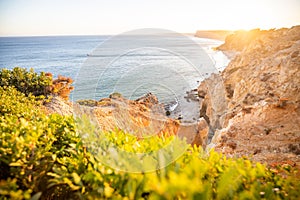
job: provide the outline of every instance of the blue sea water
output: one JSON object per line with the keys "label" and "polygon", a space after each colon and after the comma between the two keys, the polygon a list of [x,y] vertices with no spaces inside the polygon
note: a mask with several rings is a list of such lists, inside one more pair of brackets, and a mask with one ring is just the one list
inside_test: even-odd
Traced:
{"label": "blue sea water", "polygon": [[[98,99],[106,97],[113,92],[121,92],[126,98],[134,99],[148,92],[151,92],[158,96],[160,101],[166,103],[177,101],[181,101],[181,105],[187,102],[182,102],[187,91],[196,88],[201,80],[210,73],[222,70],[229,63],[227,57],[220,52],[213,51],[212,47],[220,45],[221,41],[199,38],[189,36],[187,40],[175,40],[171,37],[165,37],[157,42],[157,46],[164,47],[161,43],[180,53],[179,55],[161,48],[137,48],[134,44],[136,40],[132,35],[128,41],[126,37],[116,37],[110,43],[112,36],[41,36],[39,37],[0,37],[0,68],[7,68],[11,69],[16,66],[26,68],[33,68],[37,72],[51,72],[54,76],[61,75],[71,77],[75,80],[75,88],[78,88],[76,95],[72,95],[72,100],[85,99]],[[188,62],[185,58],[200,58],[203,57],[200,64],[195,64],[202,74],[200,76],[191,69]],[[143,37],[142,43],[138,45],[147,46],[153,46],[151,38]],[[202,68],[212,63],[215,70],[207,73]],[[88,87],[96,83],[97,89],[91,92]],[[112,61],[107,68],[100,65],[108,61]],[[132,49],[124,53],[119,50],[127,47]],[[192,48],[191,41],[200,46],[195,48]],[[199,47],[206,53],[197,53]],[[183,84],[187,80],[187,84]]]}
{"label": "blue sea water", "polygon": [[59,75],[69,76],[75,78],[80,67],[86,59],[88,54],[102,42],[110,36],[40,36],[38,37],[0,37],[0,68],[7,68],[11,69],[17,66],[25,68],[34,68],[37,73],[43,71],[48,72],[52,72],[55,76]]}

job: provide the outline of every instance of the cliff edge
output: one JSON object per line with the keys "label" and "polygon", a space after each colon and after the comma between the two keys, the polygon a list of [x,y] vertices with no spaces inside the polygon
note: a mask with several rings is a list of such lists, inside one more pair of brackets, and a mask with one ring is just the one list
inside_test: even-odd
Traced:
{"label": "cliff edge", "polygon": [[222,152],[228,156],[240,156],[247,155],[258,161],[270,163],[287,161],[300,164],[300,26],[296,26],[289,29],[283,29],[263,31],[257,29],[247,32],[237,32],[227,37],[224,44],[217,48],[224,51],[234,51],[238,52],[225,70],[220,74],[214,74],[201,83],[198,89],[199,96],[203,98],[200,107],[200,115],[205,118],[214,134],[209,147],[214,147],[216,151]]}

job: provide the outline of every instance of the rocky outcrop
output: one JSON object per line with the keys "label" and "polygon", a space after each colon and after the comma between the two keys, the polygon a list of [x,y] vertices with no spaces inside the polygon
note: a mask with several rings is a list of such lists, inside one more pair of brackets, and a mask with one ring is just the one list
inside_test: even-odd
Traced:
{"label": "rocky outcrop", "polygon": [[62,97],[58,96],[52,96],[50,99],[50,101],[44,104],[43,107],[47,115],[48,114],[57,113],[61,115],[71,115],[73,114],[73,110],[72,103],[63,99]]}
{"label": "rocky outcrop", "polygon": [[192,145],[201,146],[204,148],[206,147],[208,139],[209,127],[205,119],[201,117],[197,123],[197,130],[196,134],[193,138]]}
{"label": "rocky outcrop", "polygon": [[285,160],[290,160],[294,162],[300,162],[300,153],[299,149],[300,137],[300,41],[300,25],[289,29],[284,29],[264,31],[256,30],[248,32],[239,32],[228,37],[223,44],[218,49],[225,51],[231,50],[240,52],[220,75],[213,75],[200,84],[198,91],[199,96],[204,98],[200,107],[200,114],[204,117],[215,134],[209,146],[228,155],[236,156],[249,155],[255,160],[262,161],[270,163]]}
{"label": "rocky outcrop", "polygon": [[286,105],[284,108],[269,104],[263,101],[255,105],[250,109],[239,112],[232,118],[229,121],[228,125],[224,128],[216,131],[212,141],[212,147],[221,152],[229,156],[240,156],[247,155],[253,157],[254,160],[270,163],[291,160],[295,162],[299,162],[300,148],[300,133],[299,129],[300,119],[300,108],[295,104]]}
{"label": "rocky outcrop", "polygon": [[204,118],[200,118],[197,122],[193,123],[180,123],[179,130],[178,128],[177,135],[181,138],[185,138],[186,142],[189,144],[199,146],[206,147],[209,128],[207,123],[205,119]]}
{"label": "rocky outcrop", "polygon": [[246,31],[243,30],[237,31],[227,35],[225,39],[225,43],[216,48],[217,50],[226,51],[236,51],[240,52],[251,43],[256,39],[264,35],[267,35],[275,31],[273,30],[266,31],[268,30],[252,29],[254,30]]}
{"label": "rocky outcrop", "polygon": [[105,98],[98,101],[88,100],[80,101],[79,104],[74,104],[74,109],[75,113],[80,115],[84,114],[93,118],[101,130],[106,131],[114,131],[116,128],[122,130],[127,133],[133,134],[140,138],[147,137],[154,135],[162,135],[167,136],[176,135],[181,138],[185,138],[188,143],[198,146],[205,146],[206,144],[209,128],[205,120],[201,117],[196,123],[182,123],[178,120],[172,119],[166,116],[163,104],[160,104],[156,96],[150,93],[136,100],[129,100],[124,98],[119,94],[114,94],[110,95],[110,98]]}
{"label": "rocky outcrop", "polygon": [[[124,98],[120,95],[115,94],[110,96],[110,98],[105,98],[98,101],[91,102],[91,100],[87,101],[83,101],[79,102],[81,105],[74,106],[75,112],[81,114],[85,114],[93,117],[97,122],[101,130],[106,131],[113,131],[117,129],[123,130],[124,132],[136,135],[138,137],[142,138],[142,137],[156,134],[161,135],[176,135],[179,127],[179,121],[171,119],[165,116],[165,112],[163,108],[163,105],[159,103],[156,97],[152,94],[148,94],[136,100],[129,100]],[[88,101],[88,105],[84,103]]]}
{"label": "rocky outcrop", "polygon": [[[224,116],[226,115],[227,111],[227,105],[224,86],[222,76],[218,74],[212,74],[211,76],[201,83],[198,89],[198,93],[199,97],[205,98],[200,102],[200,117],[203,117],[211,127],[212,131],[214,131],[223,127],[224,125]],[[217,96],[218,96],[218,98],[210,98]]]}
{"label": "rocky outcrop", "polygon": [[162,135],[166,136],[177,135],[181,138],[185,138],[188,143],[199,146],[205,146],[209,129],[205,120],[201,118],[196,123],[182,123],[178,120],[168,118],[164,109],[164,105],[160,103],[155,95],[149,93],[142,97],[135,100],[128,100],[118,93],[113,93],[107,98],[102,99],[98,101],[94,100],[81,100],[74,103],[65,100],[58,96],[53,96],[50,102],[46,103],[43,107],[47,114],[57,113],[63,115],[74,115],[78,117],[87,117],[92,121],[97,124],[101,131],[114,131],[117,129],[122,130],[127,133],[135,135],[140,138],[147,137],[154,135]]}

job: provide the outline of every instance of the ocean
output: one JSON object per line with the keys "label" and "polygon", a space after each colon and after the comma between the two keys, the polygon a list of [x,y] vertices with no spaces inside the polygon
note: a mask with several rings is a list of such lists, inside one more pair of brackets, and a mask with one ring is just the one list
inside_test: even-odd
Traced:
{"label": "ocean", "polygon": [[[156,95],[161,103],[170,104],[170,107],[173,111],[179,104],[177,115],[189,115],[188,112],[180,112],[185,104],[193,102],[187,98],[187,92],[197,87],[201,81],[211,73],[215,73],[224,69],[227,65],[229,61],[223,53],[215,51],[211,48],[222,44],[222,41],[180,35],[180,37],[169,35],[156,35],[155,37],[132,35],[128,36],[50,36],[28,37],[0,37],[0,67],[12,69],[14,67],[33,68],[37,72],[51,72],[55,77],[59,75],[67,76],[74,79],[75,90],[72,94],[71,99],[75,101],[79,99],[100,99],[106,97],[113,92],[117,92],[130,99],[135,99],[146,93],[150,92]],[[195,117],[194,114],[190,116],[184,116],[188,119]]]}
{"label": "ocean", "polygon": [[80,67],[86,59],[88,54],[100,44],[104,40],[110,36],[41,36],[37,37],[0,37],[0,68],[7,68],[11,69],[17,66],[25,68],[34,68],[36,72],[51,72],[54,76],[61,75],[68,76],[75,78]]}

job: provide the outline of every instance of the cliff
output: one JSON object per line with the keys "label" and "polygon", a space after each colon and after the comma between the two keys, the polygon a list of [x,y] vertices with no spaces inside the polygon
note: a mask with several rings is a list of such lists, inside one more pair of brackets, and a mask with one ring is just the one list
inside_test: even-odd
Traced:
{"label": "cliff", "polygon": [[108,131],[113,131],[117,128],[122,130],[127,133],[134,134],[141,138],[146,135],[158,134],[165,135],[172,135],[176,134],[179,126],[179,122],[175,120],[170,119],[165,116],[163,106],[160,104],[155,96],[151,94],[148,94],[143,97],[136,100],[129,100],[124,98],[119,94],[112,94],[109,98],[105,98],[98,101],[94,101],[94,105],[88,104],[90,105],[86,105],[84,100],[78,103],[82,105],[76,104],[75,108],[76,112],[80,110],[81,113],[91,113],[95,118],[101,130]]}
{"label": "cliff", "polygon": [[264,35],[266,35],[272,32],[274,30],[269,30],[269,31],[257,29],[252,29],[254,30],[246,31],[242,30],[234,32],[230,34],[226,35],[225,41],[226,42],[218,47],[217,46],[217,50],[226,51],[228,50],[233,51],[241,51],[246,47],[252,42],[256,39]]}
{"label": "cliff", "polygon": [[238,53],[225,70],[220,74],[214,74],[210,77],[201,83],[198,89],[199,96],[203,98],[200,107],[200,115],[205,118],[214,133],[210,147],[214,147],[216,151],[222,152],[229,156],[239,156],[246,155],[251,156],[254,160],[271,163],[275,162],[288,161],[296,163],[300,163],[300,53],[300,26],[296,26],[289,29],[285,29],[262,31],[257,29],[247,32],[237,32],[227,37],[224,44],[217,48],[224,51],[237,51]]}
{"label": "cliff", "polygon": [[225,40],[226,36],[232,33],[232,31],[224,30],[200,30],[196,31],[196,32],[194,36],[196,37],[203,38],[215,39],[218,40],[223,40],[221,41]]}
{"label": "cliff", "polygon": [[43,109],[47,115],[48,114],[57,113],[61,115],[71,115],[73,114],[73,110],[72,103],[66,100],[59,96],[53,96],[50,101],[51,102],[48,102],[43,105]]}
{"label": "cliff", "polygon": [[204,119],[200,119],[194,123],[182,123],[178,120],[172,119],[167,117],[164,105],[160,103],[155,95],[149,93],[142,97],[135,100],[128,100],[118,93],[114,93],[109,96],[109,98],[100,99],[99,101],[93,100],[82,100],[72,104],[69,102],[59,97],[53,97],[50,102],[44,105],[47,114],[58,113],[64,115],[70,115],[74,114],[78,116],[87,115],[98,124],[100,129],[104,131],[114,131],[118,129],[122,130],[127,133],[135,135],[140,138],[153,135],[162,135],[167,136],[176,135],[182,138],[185,138],[187,142],[199,146],[205,146],[206,145],[208,130],[208,125]]}

